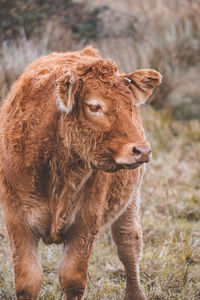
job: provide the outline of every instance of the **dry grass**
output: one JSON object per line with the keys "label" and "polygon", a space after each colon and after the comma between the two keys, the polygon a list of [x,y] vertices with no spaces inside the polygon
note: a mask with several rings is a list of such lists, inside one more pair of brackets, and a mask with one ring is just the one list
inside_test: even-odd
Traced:
{"label": "dry grass", "polygon": [[[153,160],[148,166],[142,187],[141,218],[144,231],[144,251],[141,263],[141,277],[142,285],[148,299],[157,300],[200,300],[200,175],[200,95],[199,91],[200,51],[200,6],[198,1],[183,0],[183,1],[146,0],[134,1],[95,0],[87,3],[92,6],[107,4],[111,9],[102,12],[101,18],[104,23],[104,30],[110,33],[107,37],[102,34],[98,39],[88,41],[99,47],[104,56],[114,59],[118,64],[121,70],[128,72],[135,68],[144,68],[153,67],[159,70],[164,76],[163,84],[153,97],[157,106],[166,108],[158,112],[150,107],[145,107],[142,111],[145,128],[153,149]],[[82,39],[74,39],[69,30],[59,27],[56,20],[52,20],[46,26],[43,38],[28,40],[25,36],[17,42],[3,43],[0,49],[0,99],[4,98],[13,82],[29,62],[51,51],[73,50],[82,48],[88,40]],[[94,245],[93,253],[90,262],[88,284],[84,299],[95,300],[123,299],[125,285],[125,278],[123,268],[118,259],[115,246],[109,232],[99,234]],[[62,299],[58,281],[56,267],[62,252],[61,247],[52,246],[47,247],[40,243],[39,252],[44,270],[44,280],[39,299]],[[10,300],[14,298],[13,279],[7,234],[4,223],[2,210],[0,212],[0,299]],[[196,116],[196,120],[182,122],[173,119],[174,114],[178,118],[188,119]],[[128,32],[128,36],[117,36],[118,32]]]}

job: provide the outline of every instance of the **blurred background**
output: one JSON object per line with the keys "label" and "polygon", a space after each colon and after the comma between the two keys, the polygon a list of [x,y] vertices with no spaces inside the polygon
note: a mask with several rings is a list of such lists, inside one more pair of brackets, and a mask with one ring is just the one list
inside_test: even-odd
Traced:
{"label": "blurred background", "polygon": [[[148,165],[142,188],[141,199],[141,219],[144,231],[144,251],[141,263],[141,282],[148,299],[160,300],[167,299],[180,299],[185,300],[200,299],[200,135],[200,2],[195,0],[48,0],[0,0],[0,103],[2,103],[12,84],[27,65],[37,58],[53,51],[61,52],[78,50],[89,44],[99,49],[103,57],[113,59],[118,65],[120,72],[130,72],[137,68],[154,68],[163,75],[163,83],[156,90],[151,98],[152,104],[141,109],[145,130],[152,146],[153,152],[152,162]],[[93,300],[104,299],[122,299],[125,285],[125,277],[122,266],[118,260],[110,232],[100,234],[94,246],[89,269],[89,276],[85,299]],[[56,272],[56,262],[61,254],[61,249],[53,246],[47,248],[41,244],[39,251],[44,269],[45,279],[39,299],[62,299]],[[0,299],[14,299],[11,266],[8,249],[8,241],[2,211],[0,217]]]}

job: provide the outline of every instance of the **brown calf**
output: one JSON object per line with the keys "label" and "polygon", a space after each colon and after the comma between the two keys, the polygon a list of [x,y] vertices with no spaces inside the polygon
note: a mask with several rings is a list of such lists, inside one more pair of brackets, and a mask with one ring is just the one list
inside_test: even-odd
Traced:
{"label": "brown calf", "polygon": [[132,300],[144,299],[139,280],[138,262],[142,245],[142,233],[139,221],[138,210],[139,206],[138,195],[145,164],[151,158],[151,148],[145,137],[139,114],[138,106],[150,96],[153,90],[161,81],[161,75],[153,70],[137,70],[129,74],[118,74],[116,65],[112,61],[102,59],[95,49],[89,47],[79,52],[65,53],[53,53],[31,63],[15,83],[2,109],[0,119],[0,181],[1,197],[9,236],[15,275],[15,286],[17,299],[36,299],[40,290],[43,274],[37,255],[37,245],[40,238],[47,244],[54,243],[63,244],[65,248],[59,270],[60,284],[67,300],[81,299],[86,285],[87,267],[93,241],[101,226],[107,223],[111,224],[113,237],[118,249],[119,257],[125,268],[127,279],[125,299]]}

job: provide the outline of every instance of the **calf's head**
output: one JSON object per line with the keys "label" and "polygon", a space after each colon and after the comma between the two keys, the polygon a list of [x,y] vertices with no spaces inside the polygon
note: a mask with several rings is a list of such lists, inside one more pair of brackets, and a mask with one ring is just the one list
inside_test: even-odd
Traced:
{"label": "calf's head", "polygon": [[129,74],[118,74],[116,65],[112,61],[99,58],[93,61],[89,64],[78,65],[75,70],[62,76],[58,81],[58,106],[63,116],[63,135],[66,134],[66,142],[70,148],[75,153],[83,160],[90,164],[94,168],[100,169],[109,172],[113,172],[122,169],[133,169],[137,167],[141,164],[149,161],[151,157],[151,150],[149,142],[146,139],[139,113],[139,106],[143,103],[145,103],[155,87],[161,83],[161,74],[153,70],[137,70]]}

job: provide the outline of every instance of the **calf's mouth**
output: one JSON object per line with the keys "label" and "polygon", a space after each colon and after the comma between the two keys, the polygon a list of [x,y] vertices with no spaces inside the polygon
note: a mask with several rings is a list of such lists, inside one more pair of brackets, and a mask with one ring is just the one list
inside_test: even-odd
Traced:
{"label": "calf's mouth", "polygon": [[114,159],[110,159],[110,160],[103,161],[103,160],[97,165],[91,164],[92,169],[101,170],[105,172],[111,173],[116,172],[120,170],[126,169],[127,170],[132,170],[137,168],[147,162],[135,162],[131,164],[117,164]]}

